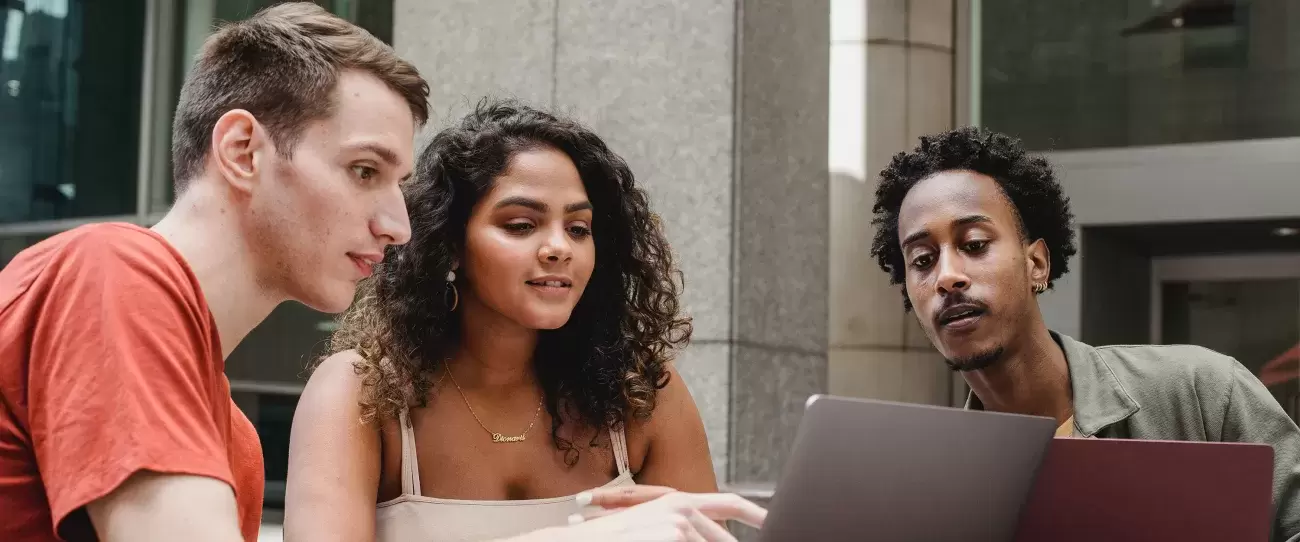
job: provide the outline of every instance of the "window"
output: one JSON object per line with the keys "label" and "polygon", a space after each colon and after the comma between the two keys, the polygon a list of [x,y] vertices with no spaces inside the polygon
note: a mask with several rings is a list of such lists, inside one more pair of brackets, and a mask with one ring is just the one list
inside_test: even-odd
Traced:
{"label": "window", "polygon": [[145,18],[145,0],[0,0],[0,223],[52,220],[131,214],[136,211],[137,161]]}
{"label": "window", "polygon": [[1289,0],[1260,0],[1229,2],[1055,0],[983,0],[977,18],[980,56],[977,60],[980,124],[1022,138],[1032,149],[1047,150],[1135,146],[1300,136],[1300,37],[1300,3]]}

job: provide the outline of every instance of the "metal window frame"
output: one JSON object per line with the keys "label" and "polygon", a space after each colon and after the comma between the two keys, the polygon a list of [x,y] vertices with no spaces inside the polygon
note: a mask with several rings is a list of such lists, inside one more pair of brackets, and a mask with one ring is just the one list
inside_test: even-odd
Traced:
{"label": "metal window frame", "polygon": [[147,0],[145,12],[145,30],[143,52],[143,68],[141,72],[140,91],[140,116],[138,124],[136,187],[136,220],[142,220],[147,212],[147,205],[149,201],[149,177],[151,169],[150,164],[153,154],[151,136],[155,108],[152,103],[156,100],[154,84],[158,69],[158,60],[156,52],[159,48],[157,42],[159,36],[160,0]]}
{"label": "metal window frame", "polygon": [[231,379],[229,383],[232,392],[252,393],[262,395],[300,396],[305,388],[305,384],[301,384],[254,380],[249,380]]}
{"label": "metal window frame", "polygon": [[141,83],[140,156],[137,175],[137,213],[143,225],[152,225],[166,213],[168,205],[155,207],[155,203],[166,202],[171,189],[170,148],[171,117],[173,113],[177,83],[174,72],[182,38],[180,25],[176,24],[184,0],[147,0],[148,17],[145,56],[146,74]]}

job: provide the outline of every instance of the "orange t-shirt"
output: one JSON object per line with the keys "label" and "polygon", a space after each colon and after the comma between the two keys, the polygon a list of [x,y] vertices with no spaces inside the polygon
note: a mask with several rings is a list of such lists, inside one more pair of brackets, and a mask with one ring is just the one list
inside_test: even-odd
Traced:
{"label": "orange t-shirt", "polygon": [[62,233],[24,250],[0,271],[0,541],[13,542],[96,539],[84,506],[116,489],[130,475],[141,470],[211,477],[232,485],[237,501],[243,538],[256,541],[260,521],[264,482],[261,448],[254,427],[232,401],[216,326],[196,279],[182,257],[163,238],[150,230],[127,224],[95,224]]}

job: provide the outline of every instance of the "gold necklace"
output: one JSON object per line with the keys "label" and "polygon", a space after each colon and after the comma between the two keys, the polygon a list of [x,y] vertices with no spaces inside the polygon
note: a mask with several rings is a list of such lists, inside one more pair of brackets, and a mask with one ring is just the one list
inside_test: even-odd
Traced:
{"label": "gold necklace", "polygon": [[526,440],[526,436],[531,430],[540,416],[540,412],[544,403],[540,400],[538,407],[531,422],[522,434],[515,436],[506,436],[500,433],[489,430],[477,415],[468,400],[467,397],[457,382],[449,367],[444,366],[444,376],[449,375],[471,414],[479,425],[487,432],[491,435],[492,442],[497,443],[505,443],[522,442]]}

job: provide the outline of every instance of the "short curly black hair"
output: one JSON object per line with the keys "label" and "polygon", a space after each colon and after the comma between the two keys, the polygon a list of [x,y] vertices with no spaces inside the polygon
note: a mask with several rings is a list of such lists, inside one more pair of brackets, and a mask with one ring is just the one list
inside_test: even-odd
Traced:
{"label": "short curly black hair", "polygon": [[[1006,135],[975,127],[962,127],[938,134],[922,137],[919,145],[911,153],[898,153],[881,173],[873,209],[876,231],[871,250],[882,269],[889,273],[891,284],[904,284],[905,270],[898,230],[899,212],[905,197],[918,182],[941,172],[963,170],[976,172],[993,178],[1016,210],[1021,236],[1027,240],[1043,239],[1050,254],[1049,288],[1068,271],[1068,260],[1076,253],[1073,217],[1066,197],[1049,163],[1043,158],[1026,152],[1020,141]],[[904,308],[911,311],[911,303],[903,287]]]}

